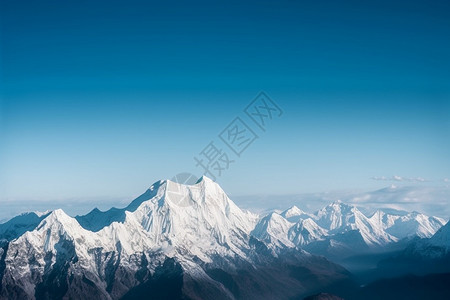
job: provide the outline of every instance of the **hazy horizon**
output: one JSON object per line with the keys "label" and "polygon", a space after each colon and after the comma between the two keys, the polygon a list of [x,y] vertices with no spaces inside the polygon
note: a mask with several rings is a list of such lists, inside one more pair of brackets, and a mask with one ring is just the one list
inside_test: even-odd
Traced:
{"label": "hazy horizon", "polygon": [[[263,215],[270,211],[282,211],[291,207],[296,206],[305,211],[312,213],[333,202],[338,201],[357,206],[365,213],[369,215],[379,209],[406,211],[410,212],[415,211],[428,215],[440,217],[446,220],[450,219],[450,208],[447,203],[450,196],[450,185],[414,185],[393,184],[374,190],[353,189],[289,194],[266,194],[262,193],[245,195],[227,193],[231,200],[235,202],[240,208]],[[124,208],[136,198],[146,191],[144,189],[137,193],[127,196],[80,198],[48,199],[26,199],[3,201],[1,204],[5,209],[0,212],[0,224],[22,213],[29,212],[43,212],[49,210],[62,209],[71,216],[84,215],[96,208],[106,211],[112,208]],[[386,194],[377,195],[375,194],[388,190]]]}

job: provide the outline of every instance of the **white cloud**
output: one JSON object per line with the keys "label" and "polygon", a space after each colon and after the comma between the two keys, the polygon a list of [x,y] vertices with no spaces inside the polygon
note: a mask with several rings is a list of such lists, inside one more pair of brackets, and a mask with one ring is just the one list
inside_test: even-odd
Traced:
{"label": "white cloud", "polygon": [[395,176],[388,177],[382,176],[378,177],[374,177],[370,178],[373,180],[380,181],[388,181],[407,182],[428,182],[430,181],[421,177],[404,177],[397,175],[393,175]]}
{"label": "white cloud", "polygon": [[447,220],[450,218],[450,187],[420,184],[412,185],[405,185],[399,184],[398,188],[384,188],[373,191],[338,191],[318,193],[309,193],[293,195],[251,196],[231,197],[241,208],[249,209],[257,213],[266,212],[275,209],[283,210],[295,205],[304,210],[311,213],[339,199],[345,203],[356,205],[365,213],[369,216],[379,209],[392,209],[406,211],[415,211],[444,218]]}
{"label": "white cloud", "polygon": [[380,181],[386,181],[389,179],[383,176],[380,177],[374,177],[370,178],[373,180]]}

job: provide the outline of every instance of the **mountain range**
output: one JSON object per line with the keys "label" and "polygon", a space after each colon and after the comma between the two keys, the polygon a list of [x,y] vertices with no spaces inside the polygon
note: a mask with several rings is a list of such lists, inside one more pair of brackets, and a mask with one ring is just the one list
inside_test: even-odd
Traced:
{"label": "mountain range", "polygon": [[294,206],[284,211],[259,215],[240,209],[226,194],[217,183],[203,176],[195,185],[184,185],[167,180],[157,182],[123,209],[113,208],[107,211],[93,210],[86,215],[73,217],[59,209],[42,213],[25,213],[0,225],[0,299],[91,299],[140,299],[147,294],[156,299],[296,299],[320,292],[338,292],[344,288],[355,288],[352,274],[335,262],[351,255],[383,252],[417,239],[435,249],[449,249],[449,225],[443,219],[415,212],[405,213],[393,213],[380,210],[367,217],[355,206],[339,202],[334,202],[313,213],[303,211]]}

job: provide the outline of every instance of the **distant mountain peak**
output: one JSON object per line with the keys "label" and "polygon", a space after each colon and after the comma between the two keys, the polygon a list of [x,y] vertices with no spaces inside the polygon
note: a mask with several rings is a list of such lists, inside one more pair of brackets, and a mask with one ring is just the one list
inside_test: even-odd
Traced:
{"label": "distant mountain peak", "polygon": [[286,218],[294,217],[295,216],[299,216],[305,213],[305,212],[301,210],[301,209],[294,205],[280,214]]}
{"label": "distant mountain peak", "polygon": [[214,181],[205,175],[203,175],[200,177],[199,178],[196,183],[197,184],[204,182],[205,183],[215,183]]}

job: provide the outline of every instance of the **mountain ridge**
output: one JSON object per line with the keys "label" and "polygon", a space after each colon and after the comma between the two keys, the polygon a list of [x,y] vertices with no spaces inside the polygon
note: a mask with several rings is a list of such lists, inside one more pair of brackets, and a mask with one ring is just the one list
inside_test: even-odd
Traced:
{"label": "mountain ridge", "polygon": [[[170,181],[159,181],[124,209],[113,209],[106,212],[94,210],[84,217],[73,218],[60,209],[50,212],[37,225],[16,238],[3,242],[1,250],[1,283],[0,298],[23,299],[72,297],[83,298],[94,295],[100,299],[114,299],[139,294],[136,289],[149,289],[156,294],[160,283],[177,273],[176,278],[182,278],[182,284],[171,283],[171,288],[181,288],[180,294],[204,298],[220,298],[233,299],[237,297],[222,278],[226,274],[234,281],[241,295],[255,296],[262,299],[272,290],[277,292],[281,298],[296,296],[316,286],[326,285],[339,280],[347,280],[348,275],[344,269],[321,258],[316,258],[302,251],[291,251],[287,249],[281,256],[270,251],[270,245],[255,239],[250,233],[257,223],[257,217],[243,211],[233,203],[218,185],[207,177],[192,186],[181,185]],[[272,273],[283,273],[282,268],[300,268],[310,274],[310,282],[306,285],[288,273],[283,281],[271,280]],[[254,281],[260,288],[246,288],[243,279]],[[199,291],[194,287],[200,284],[209,291]],[[287,284],[291,285],[291,292],[287,292]],[[218,272],[224,275],[217,277]]]}
{"label": "mountain ridge", "polygon": [[[195,185],[184,185],[168,180],[158,181],[123,209],[113,208],[106,211],[95,209],[83,216],[70,217],[61,209],[42,214],[32,213],[33,218],[19,218],[0,225],[0,232],[8,232],[7,236],[0,236],[0,262],[1,284],[0,297],[33,299],[64,296],[85,295],[88,290],[100,299],[116,299],[137,294],[143,289],[151,289],[156,293],[160,278],[175,276],[173,284],[180,288],[179,293],[193,297],[227,296],[230,300],[244,295],[264,299],[269,290],[262,288],[264,284],[280,291],[278,297],[287,299],[342,280],[350,280],[347,270],[313,254],[368,250],[397,242],[397,238],[385,231],[398,222],[406,221],[423,222],[424,231],[418,229],[416,233],[430,235],[440,221],[432,223],[429,217],[411,218],[391,217],[387,222],[385,213],[367,217],[354,206],[335,202],[312,214],[293,207],[280,213],[275,212],[262,216],[241,210],[226,194],[218,184],[203,176]],[[286,268],[290,269],[283,281],[274,280],[273,275],[286,272]],[[206,286],[209,292],[196,290],[200,281]],[[257,288],[247,288],[244,280],[252,280]],[[301,274],[310,274],[306,287]],[[285,292],[288,282],[295,294]],[[351,245],[360,245],[360,249],[352,249]]]}

